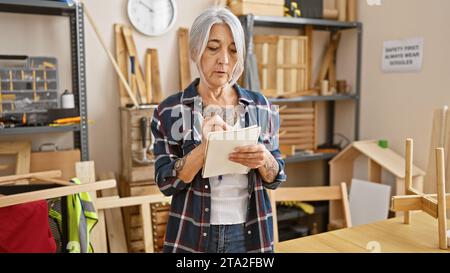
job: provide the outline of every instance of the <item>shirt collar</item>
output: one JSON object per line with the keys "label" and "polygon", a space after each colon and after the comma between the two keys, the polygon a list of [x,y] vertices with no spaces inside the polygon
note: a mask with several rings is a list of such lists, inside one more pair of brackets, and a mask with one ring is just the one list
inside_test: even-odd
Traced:
{"label": "shirt collar", "polygon": [[[200,79],[198,78],[192,82],[184,91],[182,95],[181,102],[186,105],[189,105],[193,103],[197,97],[199,97],[198,91],[197,87],[200,81]],[[236,83],[233,87],[237,90],[239,103],[243,105],[243,106],[247,106],[251,104],[253,105],[255,104],[248,91],[244,89],[237,84]]]}

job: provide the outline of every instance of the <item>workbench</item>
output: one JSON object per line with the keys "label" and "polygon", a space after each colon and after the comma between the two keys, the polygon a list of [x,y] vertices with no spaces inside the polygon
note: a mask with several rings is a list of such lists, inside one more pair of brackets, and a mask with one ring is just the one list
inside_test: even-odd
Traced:
{"label": "workbench", "polygon": [[411,214],[411,222],[409,225],[403,224],[403,218],[399,217],[364,225],[332,231],[316,235],[286,241],[275,244],[275,253],[343,253],[378,252],[387,253],[422,252],[450,253],[450,249],[446,251],[439,249],[438,228],[438,224],[436,219],[423,212],[416,212]]}

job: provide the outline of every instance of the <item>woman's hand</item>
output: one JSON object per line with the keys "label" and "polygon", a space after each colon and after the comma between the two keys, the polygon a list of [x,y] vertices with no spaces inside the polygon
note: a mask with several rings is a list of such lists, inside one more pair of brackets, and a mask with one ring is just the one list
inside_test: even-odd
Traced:
{"label": "woman's hand", "polygon": [[202,143],[206,143],[206,142],[209,132],[218,131],[226,131],[231,129],[231,128],[219,115],[215,114],[210,117],[208,117],[203,120],[202,131]]}
{"label": "woman's hand", "polygon": [[263,144],[258,144],[256,145],[252,145],[239,147],[234,150],[229,156],[229,160],[236,163],[239,163],[252,169],[258,169],[262,179],[268,183],[273,183],[279,171],[279,166],[276,160]]}
{"label": "woman's hand", "polygon": [[252,145],[237,147],[229,156],[229,160],[233,162],[241,164],[248,167],[252,169],[256,169],[265,165],[267,161],[267,150],[263,144],[255,144],[257,145]]}

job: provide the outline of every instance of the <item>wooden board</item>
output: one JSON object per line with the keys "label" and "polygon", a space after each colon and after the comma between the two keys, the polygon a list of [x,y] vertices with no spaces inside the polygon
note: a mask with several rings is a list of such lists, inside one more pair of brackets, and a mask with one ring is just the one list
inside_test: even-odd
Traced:
{"label": "wooden board", "polygon": [[[126,239],[125,235],[124,224],[121,208],[106,209],[105,211],[106,229],[107,233],[108,245],[109,253],[126,253],[128,252]],[[101,191],[103,197],[118,196],[118,192],[117,188],[106,189]],[[114,173],[110,174],[99,174],[99,180],[115,179]]]}
{"label": "wooden board", "polygon": [[[128,67],[127,69],[128,60],[127,51],[125,41],[123,37],[122,30],[123,25],[119,24],[114,24],[115,36],[115,48],[116,60],[122,74],[128,82]],[[118,79],[120,94],[120,106],[124,107],[128,104],[132,102],[128,95],[122,82]]]}
{"label": "wooden board", "polygon": [[341,21],[346,21],[347,19],[347,0],[336,0],[337,2],[338,16],[338,20]]}
{"label": "wooden board", "polygon": [[313,46],[313,26],[309,25],[305,27],[305,34],[308,39],[307,44],[307,68],[306,72],[307,84],[307,89],[309,90],[313,87],[312,84],[312,66]]}
{"label": "wooden board", "polygon": [[74,150],[57,151],[43,152],[35,152],[31,153],[30,170],[31,172],[35,172],[55,170],[61,170],[62,174],[61,179],[69,180],[76,177],[75,170],[75,164],[81,160],[81,156],[79,148]]}
{"label": "wooden board", "polygon": [[147,101],[147,96],[146,98],[147,93],[142,69],[139,63],[139,57],[133,37],[131,28],[127,26],[123,26],[122,29],[123,34],[125,41],[126,46],[130,57],[134,56],[135,58],[136,75],[137,85],[141,99],[141,103],[148,103],[151,101]]}
{"label": "wooden board", "polygon": [[152,102],[153,101],[153,97],[152,90],[153,90],[152,83],[152,58],[151,54],[147,51],[145,55],[145,80],[147,95],[147,100],[148,102]]}
{"label": "wooden board", "polygon": [[347,21],[352,22],[357,20],[357,6],[358,1],[356,0],[347,0]]}
{"label": "wooden board", "polygon": [[156,49],[149,49],[148,48],[147,53],[151,55],[151,64],[152,82],[153,98],[152,103],[156,103],[159,104],[162,100],[163,99],[162,94],[161,83],[160,72],[159,63],[158,50]]}
{"label": "wooden board", "polygon": [[179,50],[180,77],[180,90],[184,90],[187,86],[188,87],[192,80],[191,72],[190,68],[189,47],[189,30],[186,28],[179,28],[178,34]]}
{"label": "wooden board", "polygon": [[341,38],[341,34],[342,33],[338,32],[336,34],[332,35],[325,54],[320,69],[318,77],[315,83],[315,87],[320,87],[323,80],[325,80],[327,74],[329,73],[330,65],[333,61],[335,57],[335,54]]}

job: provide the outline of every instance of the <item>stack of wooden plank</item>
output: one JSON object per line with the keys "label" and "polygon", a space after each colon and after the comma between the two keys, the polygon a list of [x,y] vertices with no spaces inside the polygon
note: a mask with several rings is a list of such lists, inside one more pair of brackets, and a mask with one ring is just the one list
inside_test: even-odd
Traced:
{"label": "stack of wooden plank", "polygon": [[228,0],[227,3],[228,6],[233,13],[238,16],[251,13],[252,14],[262,16],[284,16],[284,8],[285,0]]}
{"label": "stack of wooden plank", "polygon": [[[162,101],[162,97],[159,62],[157,49],[147,49],[145,56],[145,71],[141,66],[139,60],[139,53],[133,37],[133,32],[131,27],[119,24],[114,25],[115,32],[116,60],[121,72],[127,80],[132,92],[132,96],[136,99],[139,104],[143,104],[158,103]],[[120,104],[123,108],[133,102],[127,93],[124,85],[119,79],[120,99]]]}
{"label": "stack of wooden plank", "polygon": [[288,156],[294,154],[296,150],[309,150],[313,151],[316,149],[317,127],[317,103],[313,102],[304,102],[306,103],[289,104],[289,106],[285,105],[280,108],[280,135],[279,139],[280,149],[283,154]]}
{"label": "stack of wooden plank", "polygon": [[308,86],[309,69],[308,58],[309,54],[308,45],[308,36],[287,36],[265,35],[254,35],[255,50],[258,66],[258,70],[262,92],[269,97],[286,97],[306,95],[310,94]]}

